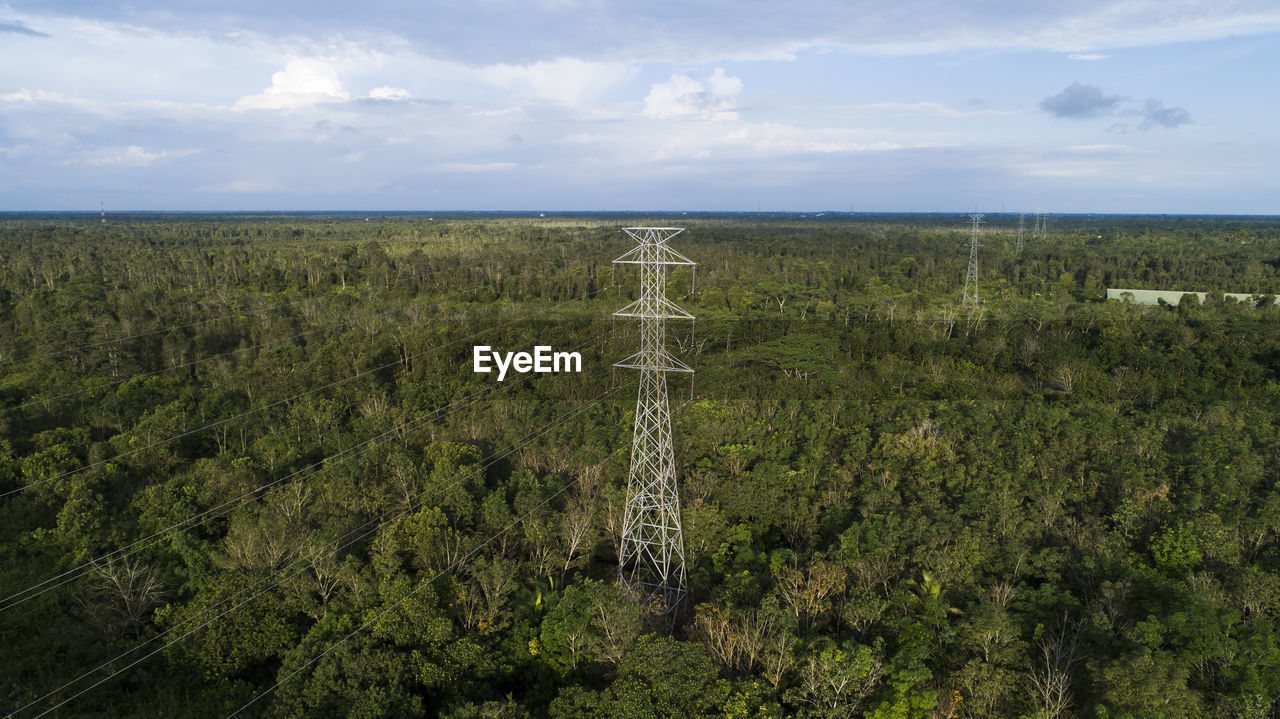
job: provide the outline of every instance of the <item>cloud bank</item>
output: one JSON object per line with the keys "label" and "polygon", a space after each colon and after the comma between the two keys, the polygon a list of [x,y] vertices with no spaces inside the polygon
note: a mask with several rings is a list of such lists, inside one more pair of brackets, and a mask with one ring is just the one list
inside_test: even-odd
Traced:
{"label": "cloud bank", "polygon": [[[1260,2],[1225,0],[1210,10],[1189,0],[1083,0],[1070,6],[918,0],[901,4],[808,2],[753,6],[753,13],[719,0],[675,6],[595,3],[510,4],[504,16],[479,23],[477,5],[306,7],[307,24],[299,25],[301,3],[219,5],[216,11],[139,0],[130,5],[13,1],[1,6],[0,49],[0,209],[95,207],[103,193],[116,193],[118,208],[615,208],[619,207],[924,209],[1023,206],[1174,210],[1182,187],[1200,204],[1207,175],[1231,209],[1273,208],[1280,184],[1273,170],[1280,134],[1269,121],[1280,109],[1268,93],[1225,93],[1222,86],[1264,87],[1279,62],[1280,11]],[[1165,204],[1117,207],[1123,192]],[[1133,150],[1115,150],[1119,132]]]}

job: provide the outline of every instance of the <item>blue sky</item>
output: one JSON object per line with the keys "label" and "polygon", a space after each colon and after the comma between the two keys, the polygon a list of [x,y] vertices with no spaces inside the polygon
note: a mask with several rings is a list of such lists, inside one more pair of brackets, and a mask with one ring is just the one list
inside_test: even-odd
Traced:
{"label": "blue sky", "polygon": [[921,0],[893,2],[606,2],[599,0],[404,2],[137,2],[120,5],[96,2],[0,2],[0,210],[150,209],[161,210],[809,210],[1280,213],[1280,98],[1280,5],[1267,1],[1081,0],[1071,3]]}

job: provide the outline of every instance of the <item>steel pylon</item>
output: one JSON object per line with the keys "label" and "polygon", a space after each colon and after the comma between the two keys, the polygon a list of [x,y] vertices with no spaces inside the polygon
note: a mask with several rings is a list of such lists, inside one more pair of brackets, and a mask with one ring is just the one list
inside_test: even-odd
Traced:
{"label": "steel pylon", "polygon": [[614,315],[640,319],[640,350],[615,366],[640,370],[640,378],[619,563],[620,579],[634,600],[665,621],[668,629],[674,629],[679,605],[686,595],[684,551],[666,379],[667,372],[693,372],[665,349],[665,320],[694,318],[665,297],[666,274],[671,266],[696,264],[665,244],[684,228],[636,227],[623,229],[639,245],[613,262],[640,265],[641,296]]}
{"label": "steel pylon", "polygon": [[982,214],[973,214],[969,216],[972,221],[972,232],[970,242],[970,255],[962,297],[961,306],[976,306],[978,302],[978,249],[983,246],[978,242],[979,228],[984,221]]}

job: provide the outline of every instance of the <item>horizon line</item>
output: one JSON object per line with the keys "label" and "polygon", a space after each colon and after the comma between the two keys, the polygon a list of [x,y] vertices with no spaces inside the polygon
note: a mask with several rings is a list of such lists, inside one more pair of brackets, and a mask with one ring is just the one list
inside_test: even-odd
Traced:
{"label": "horizon line", "polygon": [[[833,210],[667,210],[659,209],[637,210],[604,210],[442,209],[422,210],[400,209],[271,209],[120,209],[107,213],[100,209],[0,209],[0,215],[84,215],[93,217],[134,214],[214,215],[221,214],[265,214],[288,215],[319,214],[348,215],[453,215],[462,214],[529,215],[548,217],[548,213],[563,215],[641,215],[648,214],[671,215],[798,215],[808,217],[823,215],[848,216],[871,215],[974,215],[974,210]],[[978,214],[993,216],[1043,215],[1065,217],[1113,216],[1150,217],[1223,217],[1280,218],[1280,213],[1236,212],[1152,212],[1126,211],[1022,211],[978,211]]]}

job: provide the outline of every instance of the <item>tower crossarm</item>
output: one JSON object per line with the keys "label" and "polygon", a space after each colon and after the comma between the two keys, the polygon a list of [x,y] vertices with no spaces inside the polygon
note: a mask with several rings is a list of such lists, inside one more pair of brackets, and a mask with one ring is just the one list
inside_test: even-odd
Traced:
{"label": "tower crossarm", "polygon": [[641,245],[631,250],[613,261],[614,264],[652,264],[684,266],[692,266],[697,264],[680,253],[660,243],[654,243],[650,245]]}
{"label": "tower crossarm", "polygon": [[659,371],[664,372],[676,372],[693,373],[694,370],[665,350],[649,353],[641,351],[613,365],[622,368],[626,368]]}
{"label": "tower crossarm", "polygon": [[695,317],[664,297],[643,297],[633,302],[622,309],[614,312],[614,316],[625,317],[669,319],[684,319],[691,320]]}

